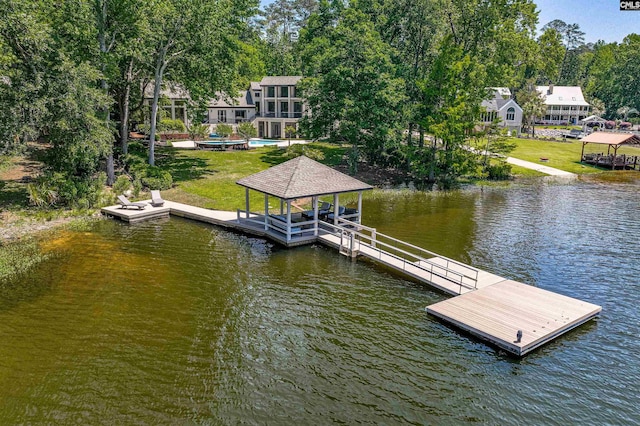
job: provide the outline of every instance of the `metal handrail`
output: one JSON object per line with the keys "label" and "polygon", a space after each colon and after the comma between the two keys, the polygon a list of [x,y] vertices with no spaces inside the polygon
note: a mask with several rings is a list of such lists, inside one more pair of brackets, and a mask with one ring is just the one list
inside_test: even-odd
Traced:
{"label": "metal handrail", "polygon": [[[373,242],[383,244],[387,246],[403,252],[415,257],[417,256],[414,254],[390,245],[378,240],[378,237],[382,237],[410,248],[437,258],[445,260],[447,264],[447,269],[449,269],[448,264],[453,264],[458,266],[473,273],[473,276],[464,274],[467,278],[477,281],[479,272],[479,269],[455,260],[446,257],[417,246],[411,244],[379,232],[375,229],[361,224],[344,219],[340,217],[337,221],[343,222],[355,228],[367,230],[374,234],[371,236],[362,235],[366,238],[369,239]],[[426,262],[430,262],[426,259],[420,259]],[[442,265],[435,264],[441,267]],[[457,273],[459,271],[453,271]]]}
{"label": "metal handrail", "polygon": [[[377,259],[382,260],[383,254],[394,258],[403,262],[403,270],[407,271],[407,264],[424,271],[455,283],[460,286],[460,292],[463,287],[470,289],[477,289],[477,278],[472,277],[431,261],[413,253],[400,249],[382,241],[376,242],[384,247],[388,247],[400,253],[418,260],[418,263],[410,261],[403,257],[388,251],[383,250],[372,244],[366,244],[371,248],[377,251],[379,255]],[[372,237],[349,228],[325,222],[323,225],[336,229],[331,234],[336,235],[340,234],[340,248],[344,247],[342,235],[345,232],[369,240],[373,243]],[[345,220],[353,227],[366,229],[374,232],[376,228],[372,228]],[[464,282],[465,278],[469,280],[473,281],[474,285],[470,285]],[[469,269],[476,269],[463,264],[461,265]],[[360,248],[362,243],[361,239],[357,239]],[[432,253],[427,250],[415,247],[425,252]],[[397,240],[408,246],[413,245]],[[440,255],[434,254],[437,257],[442,258]],[[352,251],[355,248],[351,247]],[[459,264],[459,262],[454,263]]]}

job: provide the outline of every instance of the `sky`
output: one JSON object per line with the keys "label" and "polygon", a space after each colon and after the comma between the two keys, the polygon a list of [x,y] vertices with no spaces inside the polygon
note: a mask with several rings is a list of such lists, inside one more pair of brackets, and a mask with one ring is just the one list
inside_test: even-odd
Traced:
{"label": "sky", "polygon": [[[585,42],[595,42],[599,40],[603,40],[608,43],[613,42],[621,42],[625,36],[631,33],[640,34],[640,11],[619,11],[619,0],[534,0],[539,10],[539,28],[555,19],[560,19],[569,24],[577,23],[585,33]],[[263,6],[272,2],[274,0],[260,0]]]}
{"label": "sky", "polygon": [[620,11],[620,0],[534,0],[539,10],[539,28],[556,18],[562,20],[569,24],[577,23],[585,34],[585,42],[595,42],[599,40],[603,40],[608,43],[613,42],[621,42],[625,36],[631,33],[640,34],[640,11]]}

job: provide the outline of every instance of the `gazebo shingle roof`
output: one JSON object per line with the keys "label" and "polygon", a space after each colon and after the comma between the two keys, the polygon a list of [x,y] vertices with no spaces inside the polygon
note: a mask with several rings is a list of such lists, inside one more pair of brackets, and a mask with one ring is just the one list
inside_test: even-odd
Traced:
{"label": "gazebo shingle roof", "polygon": [[305,156],[301,156],[239,180],[236,183],[242,186],[283,199],[288,200],[324,195],[365,190],[371,190],[372,186],[315,161]]}

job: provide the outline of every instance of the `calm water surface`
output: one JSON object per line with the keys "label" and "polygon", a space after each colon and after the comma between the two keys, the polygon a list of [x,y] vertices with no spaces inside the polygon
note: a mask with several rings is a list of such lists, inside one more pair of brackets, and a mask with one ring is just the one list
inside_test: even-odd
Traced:
{"label": "calm water surface", "polygon": [[60,232],[42,245],[51,258],[27,276],[3,285],[0,303],[0,424],[63,424],[356,424],[635,424],[640,418],[639,292],[640,260],[640,180],[634,175],[610,181],[600,177],[565,183],[544,181],[483,190],[465,190],[443,195],[415,194],[364,204],[365,222],[384,232],[499,274],[604,306],[600,317],[519,361],[427,317],[423,307],[448,297],[364,261],[352,262],[326,247],[314,246],[285,250],[268,242],[177,218],[131,226],[108,220],[97,222],[87,232]]}

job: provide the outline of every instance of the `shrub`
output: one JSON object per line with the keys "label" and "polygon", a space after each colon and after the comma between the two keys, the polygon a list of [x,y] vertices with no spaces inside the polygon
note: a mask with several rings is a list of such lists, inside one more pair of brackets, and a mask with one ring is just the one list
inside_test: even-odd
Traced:
{"label": "shrub", "polygon": [[169,172],[161,170],[159,167],[153,166],[148,166],[145,175],[140,177],[141,184],[150,189],[154,189],[163,190],[171,188],[173,183],[172,176]]}
{"label": "shrub", "polygon": [[233,129],[231,125],[225,124],[218,124],[216,127],[216,131],[217,135],[224,138],[229,136],[233,133]]}
{"label": "shrub", "polygon": [[511,171],[512,169],[510,164],[503,162],[496,164],[491,164],[487,165],[485,169],[488,175],[488,180],[508,180],[511,176]]}
{"label": "shrub", "polygon": [[161,119],[157,127],[159,132],[168,132],[183,133],[186,131],[185,124],[181,120],[177,119]]}
{"label": "shrub", "polygon": [[208,135],[209,131],[209,127],[207,125],[201,124],[195,124],[191,126],[190,127],[188,131],[190,138],[195,139],[193,140],[201,139],[205,139]]}
{"label": "shrub", "polygon": [[116,180],[116,181],[113,186],[113,192],[117,194],[122,194],[129,190],[131,187],[131,182],[128,176],[124,175],[120,175]]}
{"label": "shrub", "polygon": [[69,176],[60,172],[55,173],[48,173],[38,178],[35,183],[29,185],[27,189],[29,193],[30,202],[37,207],[44,207],[58,205],[79,208],[89,208],[95,206],[101,197],[106,176],[103,172],[90,177]]}
{"label": "shrub", "polygon": [[295,158],[299,156],[304,155],[308,157],[317,161],[321,161],[325,158],[324,154],[321,150],[309,147],[302,144],[296,144],[287,148],[284,157],[290,159]]}

